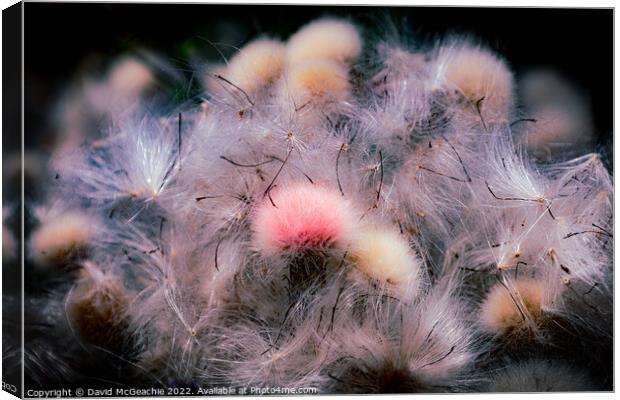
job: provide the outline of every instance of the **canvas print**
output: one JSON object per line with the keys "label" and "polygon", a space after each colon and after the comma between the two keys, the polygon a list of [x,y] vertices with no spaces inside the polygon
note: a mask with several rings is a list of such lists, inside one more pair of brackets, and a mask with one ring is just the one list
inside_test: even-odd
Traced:
{"label": "canvas print", "polygon": [[[571,392],[613,390],[613,289],[612,9],[370,7],[25,3],[24,12],[24,153],[21,157],[19,135],[4,133],[3,186],[3,389],[18,384],[24,397],[385,394],[390,393]],[[24,254],[21,258],[21,186],[23,181]]]}

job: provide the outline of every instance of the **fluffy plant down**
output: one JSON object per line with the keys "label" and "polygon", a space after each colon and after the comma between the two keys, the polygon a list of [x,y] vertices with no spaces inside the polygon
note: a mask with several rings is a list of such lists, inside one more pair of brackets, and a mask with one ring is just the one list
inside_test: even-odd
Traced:
{"label": "fluffy plant down", "polygon": [[[123,58],[96,86],[99,95],[116,91],[128,107],[107,107],[91,90],[71,91],[64,103],[82,104],[79,123],[70,118],[59,118],[59,130],[69,132],[49,161],[49,188],[31,211],[33,224],[26,251],[33,267],[25,272],[47,288],[25,308],[34,329],[48,329],[25,354],[26,369],[36,382],[84,382],[95,376],[102,381],[148,387],[209,388],[222,387],[315,388],[317,393],[470,392],[483,391],[611,390],[613,246],[612,179],[600,156],[586,151],[572,120],[534,118],[554,105],[525,104],[510,64],[491,49],[472,39],[454,36],[432,43],[404,42],[391,37],[369,42],[358,25],[329,17],[309,24],[287,39],[262,36],[249,42],[228,60],[209,64],[202,81],[206,87],[198,103],[161,105],[149,101],[147,88],[155,82],[143,58]],[[564,158],[558,148],[571,148],[575,158]],[[529,90],[527,99],[535,103],[536,90]]]}

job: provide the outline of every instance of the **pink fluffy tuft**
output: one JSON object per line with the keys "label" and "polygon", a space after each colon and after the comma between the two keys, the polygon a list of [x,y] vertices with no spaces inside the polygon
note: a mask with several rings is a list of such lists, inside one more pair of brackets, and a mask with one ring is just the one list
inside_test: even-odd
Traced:
{"label": "pink fluffy tuft", "polygon": [[292,251],[294,252],[313,249],[340,248],[345,246],[353,230],[356,219],[353,207],[336,191],[318,185],[306,184],[298,184],[271,192],[271,200],[267,199],[258,208],[253,220],[254,243],[259,250],[266,255],[272,255],[282,252]]}

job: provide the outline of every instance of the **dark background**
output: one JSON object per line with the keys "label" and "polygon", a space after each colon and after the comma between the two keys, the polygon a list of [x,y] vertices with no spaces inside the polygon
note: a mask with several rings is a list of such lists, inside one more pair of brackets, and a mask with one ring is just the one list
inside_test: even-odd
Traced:
{"label": "dark background", "polygon": [[[352,18],[373,35],[385,33],[389,21],[399,29],[406,27],[420,40],[427,41],[441,38],[447,33],[463,33],[472,34],[505,56],[517,75],[532,66],[550,66],[561,71],[572,81],[583,87],[590,98],[600,144],[611,144],[613,117],[613,10],[609,9],[398,7],[268,6],[246,5],[158,4],[93,4],[25,3],[26,146],[37,146],[49,128],[48,111],[62,88],[86,66],[96,66],[124,51],[144,47],[160,52],[177,68],[189,77],[191,60],[198,55],[218,60],[218,52],[204,38],[238,47],[257,35],[264,33],[285,39],[307,21],[323,15],[347,16]],[[218,45],[219,49],[228,55],[234,50],[231,46]]]}

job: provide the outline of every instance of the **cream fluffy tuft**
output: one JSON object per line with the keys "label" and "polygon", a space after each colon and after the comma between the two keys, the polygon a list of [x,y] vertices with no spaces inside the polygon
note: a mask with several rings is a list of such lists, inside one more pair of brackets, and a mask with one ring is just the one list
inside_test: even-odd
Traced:
{"label": "cream fluffy tuft", "polygon": [[363,230],[355,234],[350,250],[351,256],[360,270],[370,277],[380,282],[384,282],[397,287],[410,286],[418,286],[421,267],[421,262],[416,256],[403,236],[391,229],[372,227]]}
{"label": "cream fluffy tuft", "polygon": [[279,41],[271,39],[257,39],[244,46],[238,53],[233,56],[223,74],[227,79],[247,92],[252,93],[276,80],[281,74],[283,69],[285,57],[285,45]]}
{"label": "cream fluffy tuft", "polygon": [[544,298],[544,287],[542,282],[532,279],[520,279],[515,282],[515,291],[511,294],[506,287],[500,284],[495,285],[490,291],[481,307],[480,314],[481,322],[485,329],[496,334],[505,334],[526,327],[528,320],[523,318],[521,311],[529,313],[529,317],[535,321],[539,320],[543,314],[541,304]]}
{"label": "cream fluffy tuft", "polygon": [[117,61],[113,66],[109,74],[108,80],[111,91],[116,95],[122,95],[131,98],[140,94],[147,88],[154,84],[155,80],[154,76],[145,64],[133,57],[126,57]]}
{"label": "cream fluffy tuft", "polygon": [[350,97],[351,91],[347,69],[335,62],[326,60],[311,60],[296,65],[287,71],[286,88],[289,92],[298,110],[310,102],[316,105],[346,100]]}
{"label": "cream fluffy tuft", "polygon": [[447,50],[440,56],[438,62],[439,80],[449,88],[453,88],[457,90],[467,99],[474,104],[482,99],[481,110],[491,110],[497,113],[504,113],[508,112],[512,103],[513,89],[513,76],[505,62],[492,53],[479,48],[469,47],[462,47]]}
{"label": "cream fluffy tuft", "polygon": [[76,250],[84,246],[90,240],[93,221],[84,214],[77,212],[67,212],[43,223],[32,235],[30,241],[30,246],[31,256],[37,264],[46,265],[62,263]]}
{"label": "cream fluffy tuft", "polygon": [[287,52],[286,56],[289,64],[297,64],[308,60],[321,59],[330,60],[338,62],[348,62],[353,60],[359,56],[362,48],[362,40],[357,29],[353,24],[337,19],[326,18],[315,21],[308,24],[303,27],[289,39],[287,46]]}

